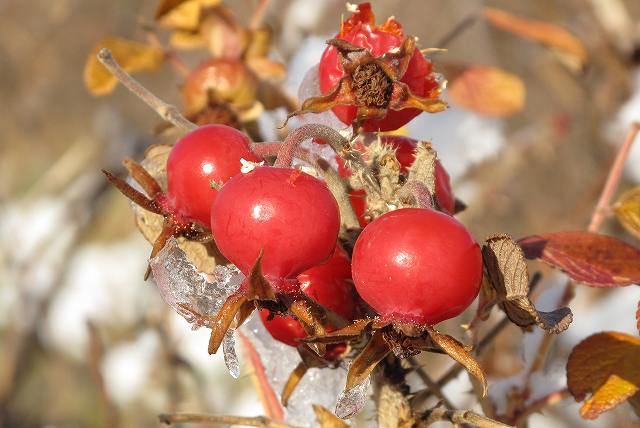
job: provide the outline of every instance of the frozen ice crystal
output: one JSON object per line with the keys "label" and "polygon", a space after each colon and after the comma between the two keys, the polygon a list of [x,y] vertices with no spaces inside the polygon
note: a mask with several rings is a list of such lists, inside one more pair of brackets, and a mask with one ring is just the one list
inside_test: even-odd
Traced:
{"label": "frozen ice crystal", "polygon": [[[189,322],[194,329],[203,326],[210,326],[209,318],[215,315],[220,309],[229,295],[236,291],[245,277],[235,266],[216,266],[212,279],[208,280],[189,262],[186,255],[178,246],[177,242],[174,238],[170,238],[164,248],[151,260],[150,264],[157,287],[163,300]],[[239,375],[239,363],[234,347],[236,343],[232,331],[225,336],[223,347],[225,362],[231,374],[236,379]]]}
{"label": "frozen ice crystal", "polygon": [[367,402],[369,397],[370,379],[368,376],[363,382],[347,390],[346,389],[339,395],[335,409],[336,416],[345,419],[351,418],[361,411]]}
{"label": "frozen ice crystal", "polygon": [[237,379],[240,374],[240,367],[238,357],[235,348],[235,341],[234,330],[229,329],[225,336],[222,344],[225,364],[233,378]]}
{"label": "frozen ice crystal", "polygon": [[[293,393],[285,410],[285,419],[287,423],[297,426],[318,426],[312,406],[314,404],[318,404],[330,409],[335,407],[337,397],[346,381],[346,371],[344,367],[333,369],[309,369]],[[300,358],[295,348],[274,340],[266,330],[258,316],[254,316],[241,327],[241,331],[249,338],[261,359],[271,386],[276,394],[280,394],[291,372],[300,363]]]}

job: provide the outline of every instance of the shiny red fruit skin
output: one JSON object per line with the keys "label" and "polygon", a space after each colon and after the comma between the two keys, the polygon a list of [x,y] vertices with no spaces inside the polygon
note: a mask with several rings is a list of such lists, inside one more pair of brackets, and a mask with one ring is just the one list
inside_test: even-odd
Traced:
{"label": "shiny red fruit skin", "polygon": [[431,209],[407,208],[388,212],[372,222],[363,230],[355,244],[352,261],[352,270],[354,282],[359,295],[384,318],[423,325],[432,325],[456,316],[465,310],[475,298],[480,290],[483,268],[480,247],[462,224],[452,217]]}
{"label": "shiny red fruit skin", "polygon": [[[396,34],[386,32],[367,24],[357,24],[348,33],[338,37],[358,46],[365,47],[376,57],[381,55],[401,46],[403,39]],[[431,77],[432,65],[416,47],[404,75],[400,80],[408,85],[413,94],[427,98],[432,91],[438,87],[438,83]],[[338,57],[337,51],[334,47],[330,46],[325,49],[319,64],[320,86],[322,93],[327,93],[337,84],[344,73]],[[362,125],[364,131],[370,132],[377,131],[389,131],[398,129],[420,114],[420,110],[411,108],[395,111],[389,110],[385,118],[377,120],[366,119]],[[357,108],[351,105],[340,105],[332,109],[338,118],[347,125],[351,125],[356,116]]]}
{"label": "shiny red fruit skin", "polygon": [[[351,264],[345,251],[341,247],[336,246],[334,253],[330,259],[325,263],[307,270],[298,276],[299,281],[302,292],[324,306],[347,320],[351,320],[355,318],[356,305],[353,287],[351,283]],[[264,325],[273,338],[290,346],[298,346],[297,340],[307,336],[301,324],[291,317],[276,316],[271,320],[267,320],[270,311],[261,310],[260,315]],[[334,353],[340,349],[344,350],[344,346],[332,352]],[[332,354],[329,348],[328,356]],[[328,331],[332,330],[329,325]]]}
{"label": "shiny red fruit skin", "polygon": [[233,128],[222,125],[206,125],[198,128],[182,137],[173,147],[169,155],[167,163],[167,193],[168,203],[180,214],[208,228],[210,221],[210,212],[212,203],[218,192],[211,187],[211,181],[218,183],[223,183],[240,172],[242,158],[248,161],[257,162],[261,160],[252,153],[249,148],[250,141],[245,134]]}
{"label": "shiny red fruit skin", "polygon": [[211,227],[216,244],[222,254],[238,267],[244,274],[248,273],[263,249],[262,270],[263,274],[276,290],[282,292],[295,291],[297,287],[296,276],[305,270],[323,262],[331,256],[335,246],[340,224],[338,207],[334,197],[323,182],[299,170],[288,168],[258,167],[248,173],[235,175],[220,189],[211,209]]}

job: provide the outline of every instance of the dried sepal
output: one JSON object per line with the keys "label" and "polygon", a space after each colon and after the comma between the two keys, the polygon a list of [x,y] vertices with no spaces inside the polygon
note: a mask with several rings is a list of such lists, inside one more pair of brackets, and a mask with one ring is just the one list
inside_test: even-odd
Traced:
{"label": "dried sepal", "polygon": [[361,338],[370,331],[373,325],[373,319],[358,319],[349,325],[335,331],[318,336],[311,336],[301,339],[300,342],[313,343],[335,344],[353,341]]}
{"label": "dried sepal", "polygon": [[397,51],[374,57],[367,49],[352,44],[342,39],[333,39],[326,42],[337,50],[340,62],[345,74],[329,92],[321,96],[308,98],[298,110],[290,114],[289,118],[296,115],[322,112],[339,105],[353,105],[357,107],[357,113],[353,125],[356,130],[365,119],[383,119],[390,110],[400,110],[408,108],[415,108],[432,113],[443,111],[446,107],[446,103],[438,98],[439,92],[432,93],[429,97],[421,97],[413,94],[407,85],[400,81],[404,75],[415,48],[415,37],[405,37],[401,46]]}
{"label": "dried sepal", "polygon": [[283,388],[281,395],[281,404],[286,407],[293,392],[308,370],[308,366],[304,362],[300,362],[294,369],[289,376]]}
{"label": "dried sepal", "polygon": [[275,294],[269,282],[262,274],[262,259],[264,254],[264,250],[261,250],[249,273],[246,280],[247,288],[245,294],[248,300],[272,301],[275,302],[277,301]]}
{"label": "dried sepal", "polygon": [[217,314],[210,319],[211,332],[208,347],[208,354],[215,354],[218,350],[226,334],[233,322],[236,316],[246,303],[248,300],[242,290],[229,296]]}
{"label": "dried sepal", "polygon": [[432,340],[436,344],[446,353],[455,360],[466,368],[468,372],[472,375],[482,384],[483,390],[483,397],[486,396],[488,388],[486,378],[484,372],[479,364],[462,344],[452,337],[448,335],[440,333],[432,327],[428,325],[427,330]]}
{"label": "dried sepal", "polygon": [[314,404],[313,409],[316,416],[316,419],[321,428],[349,428],[348,424],[340,419],[332,413],[327,409],[320,405]]}
{"label": "dried sepal", "polygon": [[386,357],[391,351],[391,350],[382,330],[378,330],[373,335],[367,344],[359,354],[355,357],[350,366],[347,378],[345,390],[350,390],[356,386],[364,382],[380,361]]}
{"label": "dried sepal", "polygon": [[[569,308],[560,308],[550,312],[542,312],[537,310],[529,299],[529,275],[523,251],[520,247],[509,235],[501,234],[488,238],[482,249],[484,262],[489,281],[495,292],[493,302],[484,300],[483,305],[486,314],[492,304],[498,304],[504,311],[510,320],[521,327],[526,327],[535,324],[552,333],[558,333],[567,329],[572,319],[572,314]],[[485,290],[484,297],[488,296]]]}
{"label": "dried sepal", "polygon": [[640,239],[640,186],[624,193],[618,200],[614,207],[614,210],[617,218],[629,233]]}

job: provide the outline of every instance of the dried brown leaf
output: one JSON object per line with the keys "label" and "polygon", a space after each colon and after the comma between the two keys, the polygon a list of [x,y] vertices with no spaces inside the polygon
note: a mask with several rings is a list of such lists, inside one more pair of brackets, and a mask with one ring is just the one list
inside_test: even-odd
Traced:
{"label": "dried brown leaf", "polygon": [[349,428],[349,424],[348,424],[336,416],[327,409],[320,405],[314,404],[313,407],[317,420],[321,428]]}
{"label": "dried brown leaf", "polygon": [[142,43],[125,39],[114,37],[110,37],[102,40],[96,44],[90,53],[86,61],[83,75],[86,88],[95,96],[105,95],[113,91],[117,84],[117,80],[98,60],[96,56],[102,48],[106,48],[110,50],[113,56],[125,71],[132,73],[147,71],[154,71],[162,64],[163,58],[163,53],[159,48]]}
{"label": "dried brown leaf", "polygon": [[486,396],[488,388],[487,381],[483,370],[477,360],[467,351],[463,345],[451,336],[441,333],[429,326],[427,330],[433,341],[435,343],[446,353],[459,363],[465,367],[468,372],[472,375],[482,384],[483,390],[483,397]]}
{"label": "dried brown leaf", "polygon": [[[483,258],[490,282],[496,293],[494,302],[499,304],[511,321],[520,326],[525,327],[535,324],[552,333],[558,333],[567,329],[572,319],[570,308],[563,307],[551,312],[538,311],[529,299],[529,275],[523,251],[520,247],[509,235],[502,234],[488,238],[483,248]],[[484,306],[489,305],[486,301]]]}
{"label": "dried brown leaf", "polygon": [[447,91],[453,103],[462,107],[487,116],[504,117],[512,115],[522,110],[526,96],[526,90],[523,82],[518,76],[495,67],[475,65],[467,68],[456,78],[452,82]]}
{"label": "dried brown leaf", "polygon": [[531,40],[558,51],[564,54],[570,66],[576,69],[582,69],[588,60],[588,55],[586,49],[581,41],[573,34],[567,30],[557,25],[542,21],[525,18],[514,15],[499,9],[484,7],[483,14],[488,22],[496,27],[526,39]]}
{"label": "dried brown leaf", "polygon": [[345,390],[349,390],[365,381],[381,360],[390,352],[390,348],[384,337],[383,331],[377,331],[371,338],[365,347],[353,360],[349,368]]}
{"label": "dried brown leaf", "polygon": [[[567,365],[567,380],[569,391],[577,401],[584,401],[579,413],[586,419],[595,419],[601,413],[618,405],[637,393],[640,389],[640,338],[617,332],[602,332],[591,336],[576,345],[569,357]],[[592,395],[585,400],[588,393]]]}
{"label": "dried brown leaf", "polygon": [[538,259],[564,272],[575,281],[588,285],[598,287],[617,287],[640,283],[640,250],[614,237],[581,231],[569,231],[536,235],[524,238],[518,241],[528,259]]}
{"label": "dried brown leaf", "polygon": [[623,194],[615,205],[614,210],[617,217],[620,222],[629,233],[640,239],[640,187],[637,187]]}
{"label": "dried brown leaf", "polygon": [[193,30],[198,28],[201,20],[201,16],[203,8],[217,6],[222,0],[163,0],[159,5],[156,11],[155,18],[158,23],[165,27],[174,29]]}

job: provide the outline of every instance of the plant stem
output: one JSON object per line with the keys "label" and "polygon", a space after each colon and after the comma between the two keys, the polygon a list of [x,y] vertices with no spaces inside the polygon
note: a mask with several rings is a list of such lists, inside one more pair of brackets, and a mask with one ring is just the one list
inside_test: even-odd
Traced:
{"label": "plant stem", "polygon": [[235,425],[250,426],[268,428],[292,428],[291,425],[273,421],[263,416],[249,417],[218,415],[199,414],[189,413],[174,413],[172,414],[160,414],[158,417],[161,423],[169,425],[173,423],[206,423],[224,425]]}
{"label": "plant stem", "polygon": [[121,67],[107,48],[102,48],[97,55],[98,60],[131,92],[143,101],[165,120],[173,124],[173,125],[186,131],[190,131],[196,129],[197,125],[185,118],[175,106],[166,103],[157,97],[136,80]]}
{"label": "plant stem", "polygon": [[625,139],[617,154],[614,162],[611,168],[606,182],[589,224],[588,231],[595,233],[600,229],[610,205],[612,199],[615,193],[622,174],[623,169],[633,144],[640,129],[640,122],[633,122]]}
{"label": "plant stem", "polygon": [[409,361],[414,368],[416,372],[420,378],[427,387],[443,404],[447,409],[451,410],[455,408],[455,407],[448,399],[444,394],[439,384],[431,378],[422,367],[415,357],[410,357]]}
{"label": "plant stem", "polygon": [[510,426],[478,414],[468,410],[447,410],[441,407],[437,407],[427,411],[422,414],[420,419],[416,425],[418,428],[427,427],[439,421],[448,421],[455,425],[460,424],[470,424],[482,428],[509,428]]}
{"label": "plant stem", "polygon": [[261,25],[267,8],[270,0],[258,0],[258,4],[254,10],[249,23],[249,30],[255,30],[259,29]]}
{"label": "plant stem", "polygon": [[[598,233],[606,216],[606,212],[614,195],[621,177],[623,169],[633,144],[640,129],[640,122],[633,122],[630,127],[625,139],[617,154],[609,173],[595,209],[592,215],[590,223],[587,230],[592,233]],[[548,353],[552,346],[555,335],[546,333],[537,349],[536,356],[527,373],[525,379],[525,384],[522,391],[523,395],[528,394],[530,380],[533,374],[544,366]],[[561,297],[556,307],[563,307],[568,305],[574,296],[575,282],[568,280]]]}

